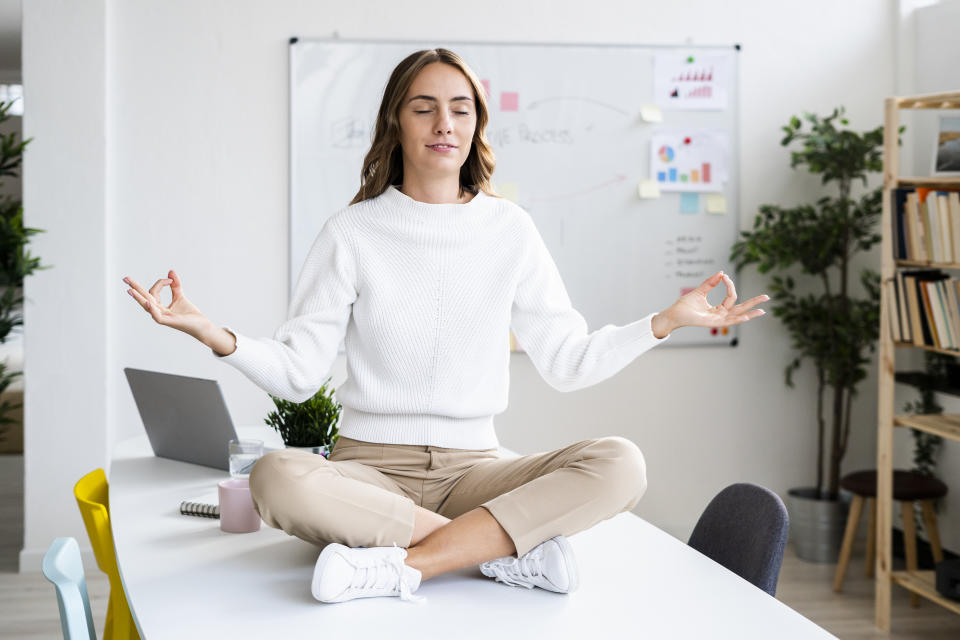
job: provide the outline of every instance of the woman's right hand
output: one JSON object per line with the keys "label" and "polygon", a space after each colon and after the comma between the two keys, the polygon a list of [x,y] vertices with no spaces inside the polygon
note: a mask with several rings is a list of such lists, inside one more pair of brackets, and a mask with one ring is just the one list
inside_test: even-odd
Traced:
{"label": "woman's right hand", "polygon": [[[211,325],[210,321],[191,303],[183,293],[181,282],[177,274],[171,269],[168,273],[169,278],[158,279],[148,292],[132,278],[126,277],[122,280],[132,288],[127,291],[153,318],[157,323],[177,329],[203,341],[204,333],[208,331]],[[164,306],[160,299],[160,294],[163,288],[168,285],[172,290],[172,303],[168,306]]]}

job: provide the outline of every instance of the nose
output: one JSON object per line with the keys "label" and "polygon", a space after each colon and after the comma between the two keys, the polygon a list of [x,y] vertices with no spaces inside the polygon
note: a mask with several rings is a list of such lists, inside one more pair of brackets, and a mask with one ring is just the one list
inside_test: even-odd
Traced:
{"label": "nose", "polygon": [[438,122],[436,124],[436,133],[441,134],[449,134],[452,130],[452,119],[448,113],[441,111]]}

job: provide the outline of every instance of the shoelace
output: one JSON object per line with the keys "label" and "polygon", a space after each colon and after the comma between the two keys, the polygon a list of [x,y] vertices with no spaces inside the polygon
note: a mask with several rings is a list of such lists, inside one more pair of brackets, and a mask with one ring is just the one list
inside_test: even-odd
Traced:
{"label": "shoelace", "polygon": [[[528,580],[541,576],[542,563],[541,562],[542,549],[537,549],[537,552],[530,552],[519,558],[508,557],[491,561],[486,565],[495,573],[495,579],[511,586],[521,586],[531,589],[535,586]],[[525,578],[528,581],[520,581]]]}
{"label": "shoelace", "polygon": [[[425,603],[426,599],[424,596],[418,596],[413,594],[408,583],[404,579],[404,565],[403,558],[398,555],[393,558],[381,559],[378,564],[364,567],[358,567],[349,588],[354,589],[382,589],[396,580],[399,585],[400,600],[420,603]],[[394,543],[395,549],[400,547]]]}

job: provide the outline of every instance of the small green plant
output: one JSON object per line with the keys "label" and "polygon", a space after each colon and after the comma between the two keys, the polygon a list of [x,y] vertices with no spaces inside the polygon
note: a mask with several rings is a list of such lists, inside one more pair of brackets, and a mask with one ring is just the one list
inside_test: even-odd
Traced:
{"label": "small green plant", "polygon": [[333,397],[334,388],[328,391],[327,383],[332,379],[328,378],[324,385],[310,398],[302,403],[292,402],[270,395],[277,409],[265,418],[265,423],[277,431],[287,446],[296,447],[305,447],[332,446],[338,437],[338,424],[342,407]]}

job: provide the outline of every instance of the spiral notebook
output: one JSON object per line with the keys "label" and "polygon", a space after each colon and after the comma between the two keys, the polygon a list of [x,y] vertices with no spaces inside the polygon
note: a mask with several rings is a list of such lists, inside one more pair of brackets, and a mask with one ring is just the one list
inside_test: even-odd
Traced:
{"label": "spiral notebook", "polygon": [[184,515],[219,519],[219,498],[217,492],[211,492],[191,499],[180,502],[180,514]]}

